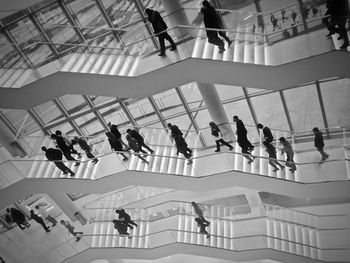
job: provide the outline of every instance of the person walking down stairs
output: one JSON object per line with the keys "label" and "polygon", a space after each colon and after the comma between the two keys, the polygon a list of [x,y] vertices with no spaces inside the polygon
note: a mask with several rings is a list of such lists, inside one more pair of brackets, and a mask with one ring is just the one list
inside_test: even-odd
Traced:
{"label": "person walking down stairs", "polygon": [[81,238],[78,236],[83,234],[83,232],[78,232],[74,231],[75,227],[68,221],[62,220],[60,222],[68,231],[68,235],[69,233],[72,234],[76,239],[76,241],[79,241]]}
{"label": "person walking down stairs", "polygon": [[92,159],[92,161],[95,165],[98,161],[98,160],[92,153],[92,148],[87,142],[84,138],[76,136],[74,138],[74,143],[77,143],[84,152],[85,150],[86,156],[90,159]]}
{"label": "person walking down stairs", "polygon": [[70,173],[70,176],[74,176],[76,174],[62,162],[63,155],[61,151],[57,149],[51,148],[47,149],[47,148],[43,146],[41,149],[45,152],[45,155],[48,160],[54,162],[54,163],[58,169],[60,169],[63,173],[65,175],[69,173]]}
{"label": "person walking down stairs", "polygon": [[74,140],[71,140],[59,130],[56,130],[55,135],[62,138],[65,142],[68,147],[69,147],[71,155],[72,154],[76,154],[80,158],[82,157],[80,153],[74,149]]}
{"label": "person walking down stairs", "polygon": [[49,227],[47,227],[44,221],[39,215],[35,214],[33,210],[30,210],[30,214],[31,218],[32,219],[38,223],[43,227],[46,232],[50,232],[51,231]]}
{"label": "person walking down stairs", "polygon": [[143,158],[140,154],[138,154],[140,152],[147,154],[147,152],[141,149],[141,145],[139,145],[138,141],[135,139],[129,134],[127,134],[126,137],[126,139],[128,143],[129,148],[133,150],[137,155],[137,157],[143,161],[145,163],[149,164],[149,163],[144,157],[148,155],[145,155]]}
{"label": "person walking down stairs", "polygon": [[321,161],[322,162],[329,158],[329,156],[324,150],[324,142],[322,132],[316,127],[314,127],[313,130],[312,130],[315,136],[314,141],[314,145],[316,148],[320,153],[322,158]]}
{"label": "person walking down stairs", "polygon": [[283,147],[281,152],[282,156],[285,152],[287,158],[286,159],[286,166],[290,167],[290,169],[289,169],[292,173],[297,170],[296,166],[293,159],[294,157],[294,152],[291,145],[284,137],[280,137],[279,140],[281,144]]}
{"label": "person walking down stairs", "polygon": [[276,152],[276,148],[271,144],[266,141],[264,141],[263,144],[265,147],[269,157],[269,164],[274,168],[273,172],[277,172],[279,170],[277,166],[278,166],[282,169],[286,168],[278,162]]}
{"label": "person walking down stairs", "polygon": [[123,156],[123,161],[127,161],[128,159],[128,157],[123,153],[120,151],[124,151],[123,146],[121,140],[120,140],[111,132],[107,132],[105,133],[108,139],[110,146],[113,152],[114,151],[115,151],[122,156]]}
{"label": "person walking down stairs", "polygon": [[203,211],[198,204],[193,201],[191,203],[195,213],[200,220],[208,225],[210,225],[210,222],[205,219],[203,213]]}
{"label": "person walking down stairs", "polygon": [[124,209],[117,209],[115,212],[119,215],[119,219],[125,218],[124,219],[124,220],[128,226],[128,228],[129,226],[132,230],[134,225],[136,228],[138,225],[132,220],[131,219],[130,215],[126,213]]}
{"label": "person walking down stairs", "polygon": [[139,147],[143,147],[147,149],[150,153],[151,154],[155,153],[154,152],[150,147],[145,144],[145,140],[144,139],[141,135],[142,134],[138,133],[135,129],[130,130],[132,129],[127,129],[127,134],[128,134],[134,138],[138,143],[141,146]]}
{"label": "person walking down stairs", "polygon": [[189,149],[187,144],[183,137],[181,136],[177,136],[175,139],[175,143],[177,150],[177,157],[181,152],[187,160],[188,158],[188,160],[187,164],[189,165],[193,163],[190,152],[192,152],[193,151]]}
{"label": "person walking down stairs", "polygon": [[130,235],[127,231],[127,229],[128,227],[132,229],[132,227],[123,219],[125,218],[122,218],[118,220],[117,219],[113,219],[112,221],[114,225],[114,227],[118,232],[121,235],[127,235],[128,237],[129,238],[133,238]]}
{"label": "person walking down stairs", "polygon": [[[52,134],[51,137],[56,143],[56,147],[60,149],[67,160],[72,161],[77,161],[76,159],[72,157],[71,152],[72,154],[71,149],[69,145],[67,145],[66,140],[61,136],[55,135],[57,134]],[[78,162],[76,162],[75,166],[79,166],[81,164]]]}
{"label": "person walking down stairs", "polygon": [[216,144],[216,148],[215,152],[220,152],[220,143],[221,143],[229,148],[230,151],[233,150],[233,147],[227,142],[222,138],[222,134],[220,129],[219,128],[214,122],[210,122],[209,125],[211,129],[211,133],[213,136],[215,140]]}
{"label": "person walking down stairs", "polygon": [[149,8],[146,8],[145,11],[149,21],[152,25],[154,32],[157,36],[159,41],[160,47],[160,52],[159,56],[163,57],[164,55],[165,57],[165,38],[171,45],[170,51],[174,51],[177,49],[176,45],[174,41],[171,37],[166,30],[167,30],[167,26],[163,19],[158,12]]}
{"label": "person walking down stairs", "polygon": [[[203,16],[204,23],[209,44],[210,43],[216,45],[219,47],[219,53],[223,53],[225,50],[224,43],[218,36],[218,31],[212,29],[214,28],[219,29],[221,28],[220,24],[215,8],[210,5],[209,3],[204,5],[204,2],[208,2],[204,0],[203,5],[203,6],[200,11]],[[232,43],[229,39],[230,42],[229,45]]]}
{"label": "person walking down stairs", "polygon": [[274,138],[271,131],[269,127],[265,126],[264,126],[260,123],[258,123],[257,126],[257,128],[262,130],[263,134],[262,142],[264,143],[265,142],[269,144],[271,144],[271,142],[272,142]]}
{"label": "person walking down stairs", "polygon": [[239,117],[235,115],[234,117],[233,115],[233,122],[237,123],[236,124],[236,129],[237,141],[242,150],[242,152],[243,156],[247,159],[249,164],[252,163],[255,158],[256,157],[251,156],[251,153],[249,152],[253,151],[254,147],[251,143],[247,138],[247,131],[243,122],[243,121],[238,118]]}
{"label": "person walking down stairs", "polygon": [[206,231],[206,227],[209,226],[209,223],[207,223],[199,218],[197,218],[199,217],[195,218],[196,223],[197,221],[197,225],[199,228],[199,233],[207,235],[206,236],[206,238],[210,238],[210,234]]}

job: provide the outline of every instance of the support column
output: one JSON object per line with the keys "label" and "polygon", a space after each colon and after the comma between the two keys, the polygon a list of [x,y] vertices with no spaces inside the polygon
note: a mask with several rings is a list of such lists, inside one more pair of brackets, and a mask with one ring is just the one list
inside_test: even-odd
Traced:
{"label": "support column", "polygon": [[[169,15],[168,17],[171,24],[171,27],[174,27],[178,25],[189,25],[189,21],[185,12],[181,1],[179,0],[170,0],[172,1],[166,0],[162,0],[162,4],[167,15]],[[189,30],[187,29],[177,29],[179,30],[175,30],[175,35],[176,33],[177,38],[182,38],[187,35],[188,35]]]}
{"label": "support column", "polygon": [[50,194],[50,196],[52,199],[57,205],[67,216],[71,221],[74,221],[78,219],[73,215],[77,212],[81,213],[85,218],[87,218],[83,213],[82,208],[78,207],[69,197],[67,194],[63,194],[54,193]]}
{"label": "support column", "polygon": [[202,83],[198,83],[199,82],[196,83],[201,94],[203,98],[212,120],[213,121],[219,126],[224,137],[226,139],[234,140],[234,134],[225,111],[222,104],[219,96],[215,87],[216,86],[212,84]]}

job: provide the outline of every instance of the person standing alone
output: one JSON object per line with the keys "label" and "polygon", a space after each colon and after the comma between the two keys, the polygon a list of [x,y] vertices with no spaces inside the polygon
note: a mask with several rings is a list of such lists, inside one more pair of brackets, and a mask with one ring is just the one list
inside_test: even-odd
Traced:
{"label": "person standing alone", "polygon": [[160,52],[159,56],[165,56],[165,38],[171,45],[171,46],[170,50],[173,51],[177,49],[175,42],[173,40],[170,35],[166,32],[167,26],[163,19],[158,12],[149,8],[146,8],[145,11],[148,17],[149,22],[151,23],[154,30],[154,34],[156,34],[159,40],[160,48]]}
{"label": "person standing alone", "polygon": [[324,150],[324,142],[322,132],[316,127],[314,127],[313,130],[312,130],[315,136],[314,141],[314,145],[316,148],[320,153],[322,158],[321,161],[325,161],[329,156]]}

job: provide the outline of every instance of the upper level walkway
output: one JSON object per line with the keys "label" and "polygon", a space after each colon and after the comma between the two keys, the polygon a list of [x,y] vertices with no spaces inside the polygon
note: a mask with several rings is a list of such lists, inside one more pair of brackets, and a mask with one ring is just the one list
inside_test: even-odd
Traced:
{"label": "upper level walkway", "polygon": [[[216,46],[208,43],[204,29],[199,27],[179,26],[168,30],[171,35],[176,35],[176,31],[182,31],[182,36],[177,39],[178,47],[175,52],[167,52],[167,56],[163,58],[158,57],[154,52],[140,50],[140,46],[151,45],[150,37],[130,44],[123,49],[111,46],[77,45],[81,50],[36,69],[18,68],[0,69],[0,104],[2,108],[10,108],[27,109],[57,97],[67,94],[77,94],[116,97],[143,98],[171,88],[194,82],[213,83],[231,85],[240,85],[254,88],[280,90],[301,84],[331,77],[349,77],[350,58],[348,52],[338,50],[339,42],[336,38],[328,39],[324,36],[328,33],[320,26],[321,17],[307,22],[311,25],[317,25],[316,30],[305,31],[300,24],[295,26],[297,33],[287,38],[283,38],[276,42],[269,40],[281,35],[286,29],[266,34],[250,32],[250,27],[227,29],[234,43],[221,54]],[[55,43],[56,46],[65,44]]]}
{"label": "upper level walkway", "polygon": [[[235,150],[229,151],[224,149],[219,153],[213,153],[213,148],[199,148],[201,136],[207,137],[208,130],[204,130],[200,134],[189,132],[185,139],[193,150],[193,162],[190,166],[185,159],[176,155],[176,149],[166,129],[142,128],[141,131],[149,145],[155,150],[154,154],[149,154],[146,158],[149,164],[145,163],[134,155],[126,162],[121,161],[114,152],[110,152],[107,140],[103,140],[94,147],[98,151],[99,162],[95,164],[83,157],[80,166],[74,166],[74,162],[67,162],[76,175],[72,177],[63,176],[52,163],[48,162],[43,155],[36,155],[26,160],[12,160],[1,164],[3,188],[0,192],[1,196],[7,196],[0,199],[0,207],[3,207],[27,194],[44,192],[49,193],[103,193],[130,185],[155,186],[194,191],[205,191],[209,189],[218,189],[234,185],[274,193],[304,198],[350,197],[349,166],[348,151],[344,146],[348,142],[345,137],[338,146],[326,150],[331,155],[331,159],[321,163],[319,154],[309,143],[307,151],[304,144],[294,144],[295,149],[304,149],[295,155],[297,171],[293,173],[286,168],[275,172],[268,163],[267,155],[264,148],[259,145],[259,137],[250,138],[256,145],[252,154],[257,158],[250,165],[240,152],[239,143],[234,143]],[[274,138],[282,136],[290,139],[288,132],[274,131]],[[36,146],[40,148],[42,144],[50,147],[51,141],[47,138]],[[277,156],[281,163],[285,164],[284,157],[279,152]]]}

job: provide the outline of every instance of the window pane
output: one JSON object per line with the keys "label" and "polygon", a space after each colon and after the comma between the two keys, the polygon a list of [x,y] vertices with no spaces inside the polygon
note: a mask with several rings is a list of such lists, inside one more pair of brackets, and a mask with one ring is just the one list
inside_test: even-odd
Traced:
{"label": "window pane", "polygon": [[38,125],[35,122],[29,115],[26,110],[6,109],[1,110],[1,111],[4,115],[11,123],[17,130],[20,130],[20,134],[23,136],[35,131],[39,129]]}
{"label": "window pane", "polygon": [[119,103],[118,104],[112,105],[104,108],[100,110],[99,111],[105,119],[106,123],[111,122],[111,123],[119,125],[125,123],[129,123],[129,120],[120,106]]}
{"label": "window pane", "polygon": [[237,86],[233,86],[216,84],[215,86],[219,95],[220,99],[223,101],[234,98],[239,98],[239,97],[243,98],[244,96],[243,92],[241,87]]}
{"label": "window pane", "polygon": [[115,27],[119,27],[123,25],[127,24],[140,18],[140,16],[136,9],[135,4],[133,0],[102,0],[103,5],[106,9],[107,13],[111,19]]}
{"label": "window pane", "polygon": [[309,85],[307,86],[301,87],[284,91],[286,101],[292,123],[293,127],[295,131],[311,131],[312,128],[316,126],[320,128],[324,128],[321,111],[317,94],[315,85]]}
{"label": "window pane", "polygon": [[152,122],[158,120],[158,116],[154,112],[153,108],[147,98],[142,99],[130,105],[128,105],[128,107],[132,115],[136,120],[137,124],[142,126],[146,123]]}
{"label": "window pane", "polygon": [[69,114],[73,114],[80,111],[85,110],[88,108],[87,104],[81,95],[77,95],[69,94],[61,97],[59,99],[62,103]]}
{"label": "window pane", "polygon": [[107,32],[108,31],[106,22],[100,11],[96,5],[95,1],[75,0],[68,0],[68,5],[71,9],[78,24],[82,27],[82,31],[86,38],[90,39]]}
{"label": "window pane", "polygon": [[21,55],[19,55],[14,47],[7,40],[3,34],[0,34],[0,66],[4,68],[19,67],[25,67],[25,65]]}
{"label": "window pane", "polygon": [[321,88],[322,96],[326,113],[329,128],[330,127],[340,126],[345,127],[350,127],[350,79],[343,79],[339,80],[325,82],[320,84]]}
{"label": "window pane", "polygon": [[52,101],[50,101],[43,104],[37,106],[33,108],[34,110],[45,124],[47,124],[53,121],[56,121],[60,119],[63,119],[63,115],[60,111]]}
{"label": "window pane", "polygon": [[[75,43],[79,43],[80,41],[73,28],[69,27],[70,25],[66,17],[61,9],[56,2],[49,6],[37,12],[36,14],[40,23],[41,23],[43,27],[46,31],[48,36],[51,38],[52,42],[57,43],[68,43],[70,44]],[[63,51],[72,47],[68,45],[57,45],[56,47],[59,51]]]}
{"label": "window pane", "polygon": [[197,83],[192,83],[185,85],[180,87],[180,88],[187,103],[190,109],[194,109],[203,106],[205,106],[200,92],[196,84]]}
{"label": "window pane", "polygon": [[9,26],[10,31],[16,40],[20,45],[21,49],[29,46],[31,47],[23,50],[29,58],[33,64],[37,65],[44,61],[48,58],[53,56],[53,55],[47,45],[39,44],[31,46],[30,45],[37,42],[46,42],[36,29],[34,25],[28,17],[26,17],[14,23]]}
{"label": "window pane", "polygon": [[259,96],[251,98],[251,99],[258,121],[259,122],[271,128],[272,129],[276,129],[289,130],[287,121],[280,96],[278,92],[268,94]]}
{"label": "window pane", "polygon": [[172,89],[155,95],[153,97],[157,105],[161,112],[164,117],[168,117],[175,114],[182,112],[186,112],[181,101],[178,95],[175,90],[176,89]]}
{"label": "window pane", "polygon": [[93,113],[89,113],[79,118],[75,119],[76,122],[84,133],[86,135],[95,135],[100,133],[105,130],[104,129],[99,121]]}
{"label": "window pane", "polygon": [[123,30],[118,32],[120,35],[124,44],[127,45],[132,44],[129,48],[129,53],[134,54],[143,54],[148,52],[154,50],[154,46],[151,39],[149,38],[145,40],[142,39],[144,39],[150,36],[143,22],[139,22],[123,28]]}

